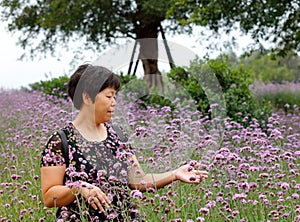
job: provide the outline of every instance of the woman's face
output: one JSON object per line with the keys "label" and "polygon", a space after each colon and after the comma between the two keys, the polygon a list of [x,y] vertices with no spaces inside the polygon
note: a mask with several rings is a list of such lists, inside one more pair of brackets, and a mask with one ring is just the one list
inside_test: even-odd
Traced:
{"label": "woman's face", "polygon": [[113,88],[108,87],[98,93],[95,99],[95,122],[98,124],[110,121],[112,117],[116,103],[116,90]]}

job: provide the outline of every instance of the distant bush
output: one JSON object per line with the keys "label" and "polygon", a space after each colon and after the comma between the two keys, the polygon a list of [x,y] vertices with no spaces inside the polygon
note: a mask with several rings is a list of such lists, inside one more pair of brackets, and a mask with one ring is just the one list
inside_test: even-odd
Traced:
{"label": "distant bush", "polygon": [[[128,95],[135,93],[140,94],[136,98],[143,102],[142,105],[150,105],[156,107],[168,106],[173,108],[172,99],[179,98],[183,105],[186,101],[191,105],[190,100],[196,101],[196,108],[203,114],[213,118],[212,106],[217,104],[221,105],[220,109],[225,108],[224,112],[226,116],[246,126],[253,118],[257,119],[262,126],[265,126],[273,108],[267,103],[262,104],[256,102],[251,90],[249,86],[252,82],[249,71],[242,66],[235,68],[230,67],[228,59],[225,55],[215,59],[197,59],[192,62],[189,67],[175,67],[165,76],[163,76],[165,90],[164,94],[158,93],[154,90],[150,92],[147,88],[146,84],[142,79],[138,79],[133,76],[122,76],[125,81],[123,94]],[[167,93],[170,91],[173,93],[171,96]]]}
{"label": "distant bush", "polygon": [[[150,105],[157,108],[161,107],[166,106],[172,107],[172,101],[166,95],[161,93],[155,89],[150,89],[147,87],[147,83],[145,82],[143,78],[137,78],[136,76],[132,75],[123,75],[122,73],[120,74],[121,80],[121,85],[122,95],[126,100],[130,100],[135,99],[137,103],[138,102],[141,107],[141,108]],[[165,76],[162,76],[163,82],[167,83],[166,82]],[[165,87],[168,87],[167,84],[165,84]]]}
{"label": "distant bush", "polygon": [[120,76],[121,80],[121,87],[125,85],[129,82],[133,80],[135,80],[138,78],[134,75],[127,75],[122,72],[118,73],[115,74],[118,74]]}
{"label": "distant bush", "polygon": [[[36,82],[36,83],[29,84],[29,90],[34,91],[39,91],[44,93],[48,95],[54,95],[58,97],[59,98],[66,98],[67,96],[67,84],[70,78],[66,75],[64,75],[60,77],[56,77],[49,80]],[[123,85],[136,78],[135,76],[125,75],[122,72],[120,75],[121,80],[121,84]]]}
{"label": "distant bush", "polygon": [[258,52],[254,52],[251,56],[243,58],[238,62],[244,64],[247,69],[251,71],[251,78],[256,81],[261,81],[265,83],[282,83],[288,81],[300,81],[299,74],[299,63],[300,59],[299,56],[291,54],[285,57],[276,57],[271,54],[262,54]]}
{"label": "distant bush", "polygon": [[[208,113],[214,100],[218,102],[218,98],[213,98],[221,95],[214,95],[220,93],[215,88],[220,87],[224,97],[226,108],[226,115],[239,123],[247,124],[252,118],[256,118],[261,124],[265,124],[271,112],[271,107],[267,104],[262,105],[257,103],[249,87],[251,83],[250,73],[242,66],[235,68],[230,68],[227,56],[220,56],[219,58],[210,60],[208,59],[200,60],[202,59],[197,59],[191,63],[190,67],[187,68],[179,67],[173,69],[167,76],[175,81],[180,82],[185,89],[186,89],[193,99],[197,102],[198,108],[202,113]],[[207,94],[212,95],[211,101],[208,100]],[[214,80],[215,77],[218,81]]]}
{"label": "distant bush", "polygon": [[[238,122],[245,124],[249,123],[254,117],[262,124],[266,123],[271,112],[271,108],[267,103],[263,103],[258,104],[253,96],[249,86],[252,82],[250,77],[250,73],[242,66],[235,68],[230,67],[227,56],[221,56],[216,59],[197,59],[191,63],[190,67],[174,67],[167,75],[163,77],[166,83],[164,87],[168,88],[173,84],[168,84],[168,81],[173,81],[181,86],[189,96],[193,100],[197,103],[197,109],[205,115],[211,115],[211,106],[220,101],[224,101],[226,108],[225,112],[227,116]],[[125,75],[120,72],[121,82],[121,86],[129,88],[125,91],[125,95],[129,92],[139,92],[141,96],[138,99],[143,101],[145,105],[162,106],[170,106],[172,109],[172,100],[166,95],[162,95],[150,93],[144,81],[132,75]],[[67,83],[70,79],[65,75],[60,77],[45,81],[41,81],[30,85],[31,90],[41,91],[47,94],[63,97],[67,97]],[[175,90],[176,96],[184,101],[186,99],[180,90]],[[218,92],[216,89],[220,87]]]}
{"label": "distant bush", "polygon": [[49,95],[54,95],[60,98],[66,98],[67,96],[67,82],[69,81],[69,77],[65,75],[63,75],[63,76],[50,79],[51,80],[41,81],[37,82],[29,85],[30,89],[30,90],[39,91]]}

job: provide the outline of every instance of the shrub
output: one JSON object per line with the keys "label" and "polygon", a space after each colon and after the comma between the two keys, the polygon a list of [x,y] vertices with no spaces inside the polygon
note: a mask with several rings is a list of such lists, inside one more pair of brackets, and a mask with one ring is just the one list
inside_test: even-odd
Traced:
{"label": "shrub", "polygon": [[242,66],[235,68],[228,67],[228,58],[225,56],[221,56],[216,59],[211,60],[207,59],[202,60],[198,58],[191,63],[190,67],[186,68],[180,67],[173,68],[169,74],[168,72],[168,77],[181,84],[186,89],[193,99],[197,102],[198,108],[201,112],[206,114],[210,112],[211,106],[216,101],[225,101],[226,111],[226,116],[227,116],[240,123],[247,125],[252,118],[256,118],[261,124],[265,124],[267,119],[271,112],[271,107],[267,104],[259,106],[256,102],[249,87],[251,83],[250,73]]}
{"label": "shrub", "polygon": [[240,63],[244,63],[248,70],[251,70],[251,76],[254,80],[258,81],[262,81],[265,83],[282,83],[288,81],[295,81],[299,80],[299,70],[298,66],[299,62],[299,56],[292,54],[290,54],[284,57],[277,57],[271,54],[262,54],[259,52],[255,52],[249,57],[245,57],[241,59]]}
{"label": "shrub", "polygon": [[30,89],[31,90],[36,91],[40,91],[46,94],[50,95],[54,95],[60,98],[66,98],[67,96],[67,82],[69,81],[69,77],[65,75],[63,75],[63,76],[44,81],[40,81],[29,85]]}
{"label": "shrub", "polygon": [[[126,99],[127,103],[129,101],[136,100],[133,102],[138,102],[140,108],[146,108],[147,105],[158,108],[166,106],[173,107],[172,103],[172,99],[174,99],[174,95],[168,95],[168,93],[165,93],[155,88],[149,89],[146,82],[143,78],[137,78],[136,76],[130,75],[123,75],[122,73],[120,74],[121,80],[121,94],[124,96],[123,99]],[[165,76],[162,75],[163,80],[165,89],[168,89],[170,85],[172,86],[165,77]],[[170,90],[173,92],[174,90],[175,89]]]}
{"label": "shrub", "polygon": [[[63,75],[63,76],[50,79],[50,80],[36,82],[29,85],[31,91],[39,91],[44,93],[48,95],[54,95],[58,97],[59,98],[66,98],[67,96],[67,84],[69,80],[69,78],[67,75]],[[120,73],[121,83],[125,84],[132,80],[137,78],[135,76],[125,75],[122,73]]]}

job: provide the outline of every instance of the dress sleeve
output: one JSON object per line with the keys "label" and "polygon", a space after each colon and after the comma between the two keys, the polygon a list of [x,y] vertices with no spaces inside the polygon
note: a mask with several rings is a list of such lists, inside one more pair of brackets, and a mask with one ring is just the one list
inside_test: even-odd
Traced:
{"label": "dress sleeve", "polygon": [[42,153],[41,162],[41,167],[48,166],[60,166],[65,165],[65,159],[63,156],[62,149],[62,145],[60,136],[59,136],[56,132],[52,134],[45,145],[44,149]]}

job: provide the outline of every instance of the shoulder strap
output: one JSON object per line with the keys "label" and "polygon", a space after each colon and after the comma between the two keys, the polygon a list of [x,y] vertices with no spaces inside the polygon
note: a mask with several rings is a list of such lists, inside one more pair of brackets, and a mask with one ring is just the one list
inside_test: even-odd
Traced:
{"label": "shoulder strap", "polygon": [[113,124],[111,125],[114,130],[118,136],[119,138],[122,142],[126,142],[128,141],[128,137],[124,134],[122,129],[120,129],[122,128],[114,124]]}
{"label": "shoulder strap", "polygon": [[67,168],[69,164],[69,154],[68,143],[66,135],[64,131],[62,130],[58,130],[57,132],[60,137],[62,142],[61,145],[63,157],[65,158],[65,161]]}

